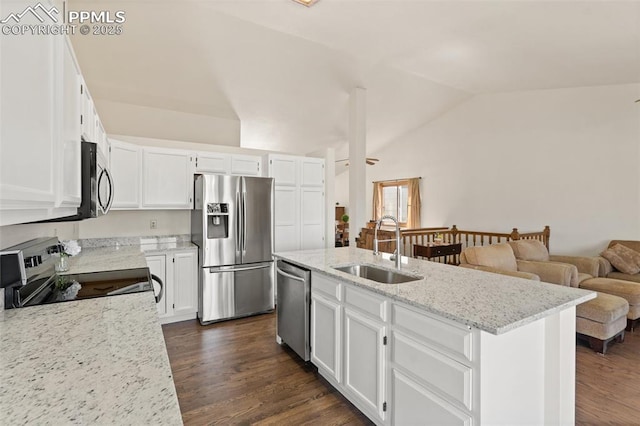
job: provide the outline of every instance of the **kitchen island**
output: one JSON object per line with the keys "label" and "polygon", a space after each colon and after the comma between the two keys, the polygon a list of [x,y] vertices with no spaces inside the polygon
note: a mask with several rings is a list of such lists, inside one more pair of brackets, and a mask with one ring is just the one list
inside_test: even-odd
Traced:
{"label": "kitchen island", "polygon": [[[182,420],[153,292],[145,292],[0,311],[0,423],[16,425],[27,424],[127,424],[182,425]],[[69,273],[77,273],[146,267],[145,257],[140,247],[127,246],[119,248],[87,249],[71,260]]]}
{"label": "kitchen island", "polygon": [[350,247],[343,248],[276,253],[278,258],[311,270],[311,361],[326,379],[377,424],[573,424],[575,416],[575,306],[596,296],[592,292],[403,257],[402,273],[414,276],[415,280],[399,284],[382,284],[334,269],[360,263],[394,271],[394,264],[386,254],[375,256],[369,251]]}

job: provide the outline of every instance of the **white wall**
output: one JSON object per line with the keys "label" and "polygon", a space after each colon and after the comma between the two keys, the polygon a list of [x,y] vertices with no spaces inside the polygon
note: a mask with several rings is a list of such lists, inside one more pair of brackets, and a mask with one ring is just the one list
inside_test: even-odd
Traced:
{"label": "white wall", "polygon": [[[507,232],[517,226],[521,232],[540,230],[546,225],[551,225],[551,251],[555,253],[595,254],[603,249],[608,241],[615,238],[640,239],[640,104],[634,103],[640,93],[640,84],[521,92],[478,96],[392,143],[387,148],[375,153],[381,160],[379,164],[367,169],[367,181],[421,176],[422,209],[422,226],[455,225],[465,229]],[[367,213],[370,218],[372,193],[367,190]],[[336,197],[342,179],[339,175],[336,179]]]}
{"label": "white wall", "polygon": [[240,146],[240,120],[196,114],[131,104],[100,99],[96,99],[96,107],[105,128],[111,134],[120,134],[140,137],[170,139],[181,140],[199,143],[234,146]]}
{"label": "white wall", "polygon": [[[68,222],[12,225],[0,227],[0,248],[5,248],[34,238],[46,236],[58,236],[60,240],[94,238],[148,236],[169,235],[190,234],[190,210],[163,210],[161,211],[111,211],[108,215],[93,219],[84,220],[79,222]],[[150,220],[157,220],[157,229],[150,229]]]}

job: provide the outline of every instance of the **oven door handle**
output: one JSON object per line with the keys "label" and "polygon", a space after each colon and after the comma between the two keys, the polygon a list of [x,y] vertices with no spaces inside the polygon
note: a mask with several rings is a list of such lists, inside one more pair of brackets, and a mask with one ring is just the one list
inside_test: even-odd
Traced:
{"label": "oven door handle", "polygon": [[156,281],[160,286],[160,292],[155,297],[156,303],[158,303],[162,300],[164,291],[164,285],[161,279],[157,276],[153,274],[151,274],[151,279],[152,281]]}

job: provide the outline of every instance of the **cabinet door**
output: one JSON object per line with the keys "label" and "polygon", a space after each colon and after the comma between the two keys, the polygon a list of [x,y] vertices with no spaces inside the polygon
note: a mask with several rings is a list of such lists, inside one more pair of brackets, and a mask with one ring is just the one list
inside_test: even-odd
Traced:
{"label": "cabinet door", "polygon": [[142,195],[143,207],[150,208],[183,209],[190,209],[193,190],[193,177],[191,156],[185,152],[152,148],[143,148],[143,164]]}
{"label": "cabinet door", "polygon": [[95,111],[93,101],[90,94],[85,81],[83,80],[81,84],[82,106],[82,135],[85,140],[95,142]]}
{"label": "cabinet door", "polygon": [[269,167],[269,176],[274,178],[275,185],[282,186],[286,185],[295,186],[297,183],[297,158],[293,156],[273,155],[268,155]]}
{"label": "cabinet door", "polygon": [[81,200],[81,128],[82,100],[80,91],[81,79],[80,71],[76,63],[69,40],[65,38],[63,53],[62,108],[62,134],[60,151],[62,155],[62,159],[60,171],[61,187],[59,194],[59,205],[66,206],[79,207]]}
{"label": "cabinet door", "polygon": [[275,226],[274,233],[275,239],[274,244],[275,252],[295,250],[299,249],[299,204],[298,197],[299,191],[295,187],[283,186],[285,187],[275,186],[274,195],[274,220]]}
{"label": "cabinet door", "polygon": [[120,142],[115,140],[111,140],[110,153],[110,161],[114,187],[113,193],[114,199],[112,206],[113,209],[131,209],[139,208],[141,203],[140,196],[140,189],[141,147],[131,144]]}
{"label": "cabinet door", "polygon": [[386,329],[383,323],[372,320],[346,307],[344,311],[344,384],[347,391],[366,409],[381,420],[384,420],[385,413],[383,409],[385,391],[385,374],[386,362],[384,341]]}
{"label": "cabinet door", "polygon": [[196,172],[206,173],[229,174],[231,169],[231,159],[228,154],[216,153],[206,153],[202,152],[197,154],[195,168]]}
{"label": "cabinet door", "polygon": [[339,383],[341,382],[340,372],[341,368],[341,312],[340,305],[316,294],[312,294],[311,309],[311,362],[328,373]]}
{"label": "cabinet door", "polygon": [[324,239],[324,220],[325,214],[324,189],[321,187],[302,187],[300,190],[301,197],[300,206],[301,211],[300,218],[300,249],[312,249],[323,248],[325,244]]}
{"label": "cabinet door", "polygon": [[314,186],[323,187],[325,178],[324,175],[324,159],[314,158],[302,158],[301,161],[301,182],[300,180],[302,186]]}
{"label": "cabinet door", "polygon": [[261,158],[257,156],[237,155],[232,155],[231,162],[231,175],[250,176],[260,176],[260,170]]}
{"label": "cabinet door", "polygon": [[[60,129],[59,78],[64,37],[57,35],[1,35],[0,40],[0,85],[2,92],[0,100],[0,204],[4,208],[19,208],[32,209],[53,207],[56,201],[57,172],[59,168],[58,153]],[[17,13],[34,4],[25,1],[11,2],[11,8],[2,6],[4,11]],[[35,19],[25,16],[24,22],[39,24]],[[49,1],[41,1],[48,8],[52,6]],[[8,224],[3,218],[0,225]]]}
{"label": "cabinet door", "polygon": [[427,423],[437,425],[448,425],[469,426],[473,423],[471,416],[457,409],[449,404],[441,398],[437,396],[397,370],[393,368],[392,373],[391,384],[393,399],[392,420],[391,425],[415,425]]}
{"label": "cabinet door", "polygon": [[184,252],[180,253],[175,253],[173,257],[174,269],[173,278],[173,315],[187,314],[197,312],[198,307],[197,292],[197,269],[196,252]]}
{"label": "cabinet door", "polygon": [[[164,291],[163,298],[156,304],[159,315],[161,317],[167,316],[168,312],[167,300],[171,289],[169,288],[173,284],[167,280],[166,267],[166,255],[153,255],[151,256],[146,256],[146,261],[151,273],[161,279],[164,285]],[[155,291],[158,292],[160,289],[156,287]]]}

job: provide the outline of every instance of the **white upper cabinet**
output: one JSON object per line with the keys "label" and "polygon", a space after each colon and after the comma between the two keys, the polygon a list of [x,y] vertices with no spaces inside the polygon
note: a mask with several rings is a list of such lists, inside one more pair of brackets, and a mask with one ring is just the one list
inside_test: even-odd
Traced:
{"label": "white upper cabinet", "polygon": [[274,179],[275,185],[285,185],[296,186],[298,179],[298,172],[297,172],[299,157],[284,155],[279,155],[276,154],[272,155],[268,155],[268,176],[273,177]]}
{"label": "white upper cabinet", "polygon": [[141,205],[141,184],[142,148],[137,145],[122,142],[112,139],[110,142],[110,168],[113,179],[113,192],[114,200],[112,205],[112,209],[124,209],[139,208]]}
{"label": "white upper cabinet", "polygon": [[231,156],[231,175],[254,176],[261,176],[261,157],[257,156],[245,155],[237,155],[235,154]]}
{"label": "white upper cabinet", "polygon": [[[56,199],[58,160],[57,150],[59,146],[60,132],[59,96],[63,45],[64,38],[56,35],[44,35],[40,36],[0,36],[0,86],[2,90],[0,102],[0,202],[2,209],[29,209],[54,207]],[[3,213],[0,225],[8,224]],[[22,3],[14,3],[18,8]],[[49,2],[43,1],[45,5],[49,6]]]}
{"label": "white upper cabinet", "polygon": [[196,154],[195,172],[200,173],[230,174],[231,168],[231,158],[229,154],[210,152],[200,152]]}
{"label": "white upper cabinet", "polygon": [[325,176],[324,175],[324,159],[304,157],[301,161],[301,174],[300,181],[302,186],[311,186],[324,187]]}
{"label": "white upper cabinet", "polygon": [[80,91],[81,81],[81,74],[74,57],[73,51],[69,40],[65,39],[63,50],[63,61],[62,100],[63,104],[61,109],[62,117],[62,131],[59,151],[62,156],[62,165],[59,176],[61,188],[58,194],[58,205],[76,207],[80,205],[81,199],[81,123],[82,107]]}
{"label": "white upper cabinet", "polygon": [[145,147],[143,151],[142,184],[142,206],[146,208],[161,209],[190,209],[193,191],[193,155],[185,151]]}

